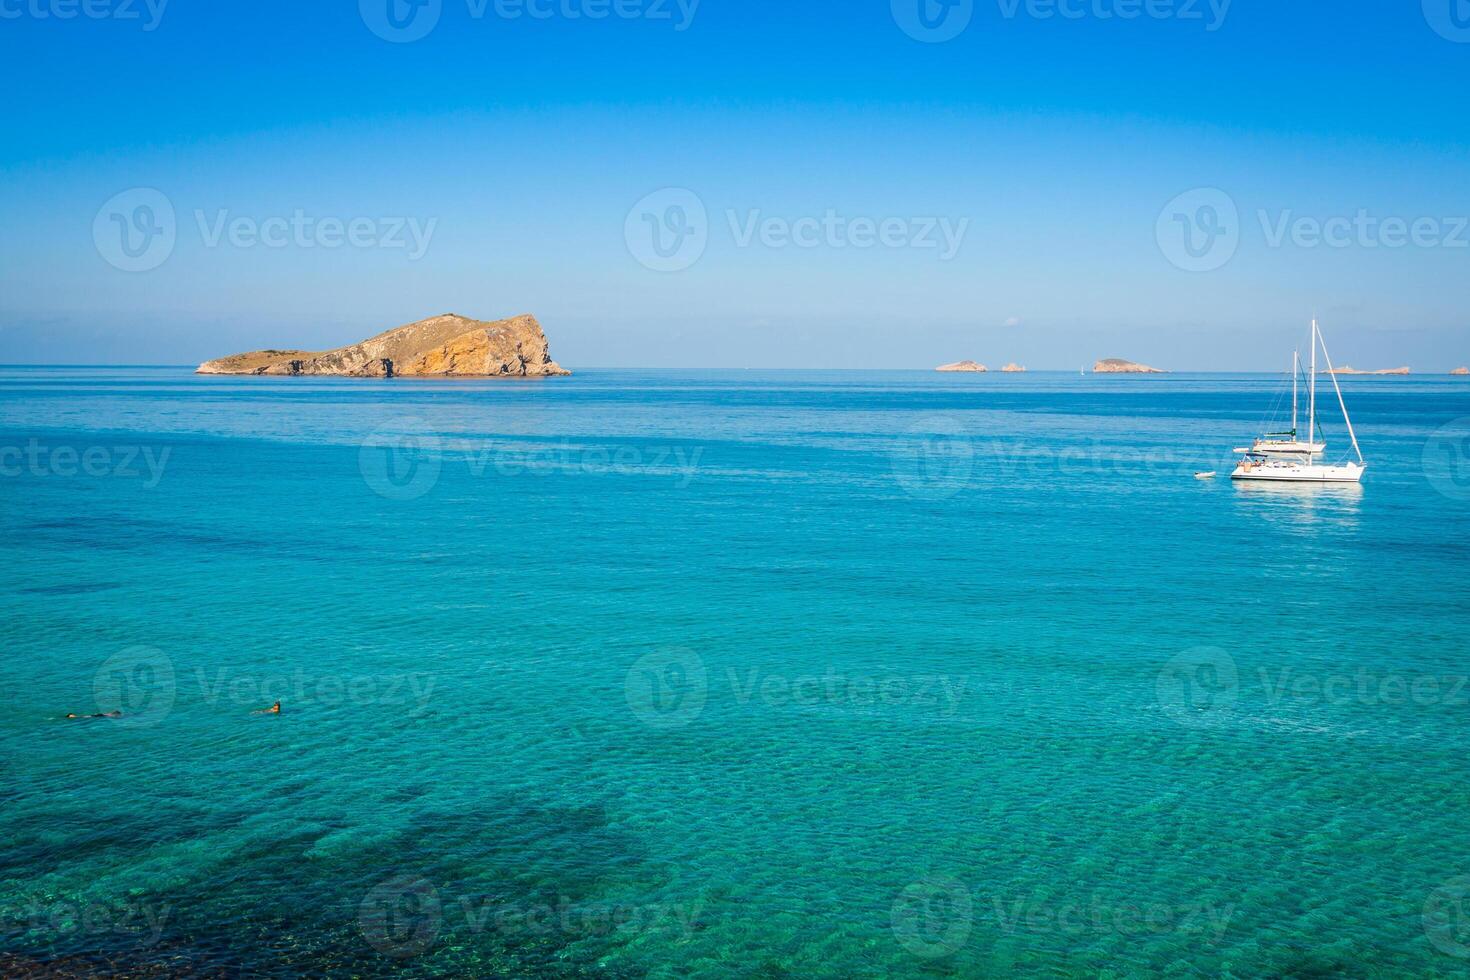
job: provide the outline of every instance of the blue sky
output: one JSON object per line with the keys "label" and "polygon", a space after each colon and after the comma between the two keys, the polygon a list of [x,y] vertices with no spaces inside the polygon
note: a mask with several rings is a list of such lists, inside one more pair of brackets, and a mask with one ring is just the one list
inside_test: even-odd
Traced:
{"label": "blue sky", "polygon": [[904,0],[772,3],[656,0],[337,0],[332,2],[104,0],[78,0],[0,0],[0,69],[9,93],[0,143],[0,202],[10,223],[0,247],[0,362],[186,363],[259,346],[329,347],[449,309],[481,318],[536,312],[560,361],[575,366],[925,367],[959,358],[1060,369],[1116,354],[1179,369],[1274,369],[1313,312],[1323,319],[1339,361],[1440,372],[1470,360],[1470,1],[1381,4],[1234,0]]}

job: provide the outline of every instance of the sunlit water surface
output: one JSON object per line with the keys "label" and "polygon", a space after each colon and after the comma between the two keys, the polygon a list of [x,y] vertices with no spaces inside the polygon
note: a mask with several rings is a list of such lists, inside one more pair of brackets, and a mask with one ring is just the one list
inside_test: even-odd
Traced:
{"label": "sunlit water surface", "polygon": [[[1095,377],[786,372],[597,372],[540,383],[197,378],[184,369],[0,368],[0,602],[5,709],[0,716],[0,973],[54,961],[160,974],[966,976],[1024,971],[1059,976],[1465,976],[1470,958],[1470,779],[1470,541],[1470,380],[1352,379],[1345,389],[1370,467],[1361,489],[1232,486],[1230,453],[1280,407],[1282,378],[1254,376]],[[1339,419],[1327,417],[1333,456],[1349,452]],[[60,720],[119,708],[122,720]]]}

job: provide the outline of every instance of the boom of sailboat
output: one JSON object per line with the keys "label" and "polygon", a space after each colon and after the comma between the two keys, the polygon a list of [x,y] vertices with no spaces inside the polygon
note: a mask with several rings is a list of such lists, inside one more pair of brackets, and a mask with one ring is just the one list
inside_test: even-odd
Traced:
{"label": "boom of sailboat", "polygon": [[[1242,457],[1231,475],[1232,479],[1287,482],[1336,483],[1359,483],[1366,467],[1339,384],[1317,322],[1313,319],[1311,327],[1310,367],[1308,377],[1307,427],[1305,436],[1298,431],[1300,352],[1294,352],[1292,375],[1292,414],[1290,431],[1263,434],[1248,447],[1235,448]],[[1320,461],[1327,448],[1317,423],[1317,355],[1319,347],[1327,366],[1356,459],[1331,465]]]}

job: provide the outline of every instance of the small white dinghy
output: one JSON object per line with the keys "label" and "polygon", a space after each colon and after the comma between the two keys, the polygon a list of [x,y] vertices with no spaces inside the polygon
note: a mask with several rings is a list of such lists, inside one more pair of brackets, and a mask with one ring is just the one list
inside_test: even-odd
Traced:
{"label": "small white dinghy", "polygon": [[1202,471],[1194,473],[1194,477],[1199,480],[1204,480],[1213,478],[1217,475],[1215,471]]}
{"label": "small white dinghy", "polygon": [[[1316,321],[1312,320],[1307,441],[1300,440],[1297,432],[1299,355],[1293,355],[1292,424],[1288,432],[1268,434],[1255,440],[1251,446],[1236,449],[1244,455],[1230,477],[1236,480],[1325,483],[1359,483],[1366,465],[1350,420],[1336,375]],[[1318,439],[1316,406],[1317,350],[1320,345],[1333,384],[1357,461],[1347,461],[1334,466],[1317,461],[1326,449],[1326,442]]]}

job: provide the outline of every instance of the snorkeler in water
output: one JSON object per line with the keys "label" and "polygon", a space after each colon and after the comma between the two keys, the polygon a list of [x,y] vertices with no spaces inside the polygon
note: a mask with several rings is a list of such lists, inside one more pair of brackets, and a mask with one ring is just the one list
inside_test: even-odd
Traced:
{"label": "snorkeler in water", "polygon": [[115,719],[123,717],[123,713],[119,710],[110,712],[85,715],[80,715],[73,713],[69,713],[65,716],[65,720]]}
{"label": "snorkeler in water", "polygon": [[252,713],[257,715],[268,714],[278,715],[281,714],[281,703],[278,699],[269,709],[261,709]]}

